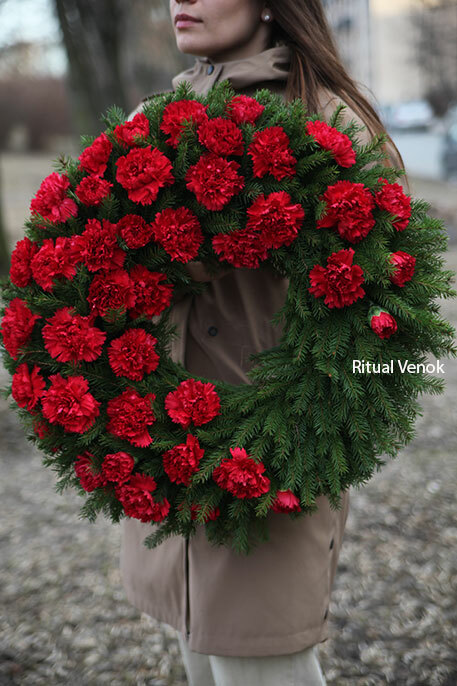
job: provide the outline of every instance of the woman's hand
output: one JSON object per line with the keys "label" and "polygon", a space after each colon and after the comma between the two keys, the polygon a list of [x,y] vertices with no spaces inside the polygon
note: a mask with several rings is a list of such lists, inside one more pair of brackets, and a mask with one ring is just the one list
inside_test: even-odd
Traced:
{"label": "woman's hand", "polygon": [[185,264],[185,268],[189,275],[194,281],[205,282],[209,281],[216,280],[227,274],[233,270],[231,269],[226,269],[212,276],[207,270],[204,264],[200,261],[190,261]]}

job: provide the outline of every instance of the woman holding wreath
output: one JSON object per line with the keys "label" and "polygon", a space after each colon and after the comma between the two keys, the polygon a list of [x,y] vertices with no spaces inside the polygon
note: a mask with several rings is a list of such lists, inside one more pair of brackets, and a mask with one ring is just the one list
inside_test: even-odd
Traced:
{"label": "woman holding wreath", "polygon": [[[317,645],[328,638],[329,602],[349,507],[349,492],[341,492],[341,510],[332,509],[326,496],[318,497],[316,512],[295,520],[272,511],[268,514],[269,539],[246,557],[225,546],[213,547],[208,541],[201,526],[190,540],[174,535],[152,550],[142,544],[152,527],[130,517],[122,520],[121,574],[128,598],[137,608],[178,629],[184,664],[190,686],[315,686],[326,684],[316,654]],[[340,102],[347,105],[343,112],[344,123],[354,120],[368,128],[358,135],[362,145],[384,129],[376,113],[343,67],[320,0],[209,0],[170,0],[170,14],[179,51],[198,56],[193,66],[172,78],[173,90],[183,80],[189,81],[197,94],[206,94],[216,82],[227,79],[238,94],[253,95],[258,88],[267,88],[287,100],[302,97],[309,111],[329,117]],[[172,322],[177,325],[179,335],[172,344],[172,360],[183,363],[188,372],[234,384],[249,384],[250,354],[277,346],[282,330],[270,322],[285,300],[289,281],[269,268],[227,270],[212,279],[200,262],[191,262],[186,266],[194,280],[207,282],[206,290],[198,296],[186,296],[172,306]],[[389,153],[396,166],[404,166],[395,146],[389,141]],[[143,108],[142,102],[130,117]]]}

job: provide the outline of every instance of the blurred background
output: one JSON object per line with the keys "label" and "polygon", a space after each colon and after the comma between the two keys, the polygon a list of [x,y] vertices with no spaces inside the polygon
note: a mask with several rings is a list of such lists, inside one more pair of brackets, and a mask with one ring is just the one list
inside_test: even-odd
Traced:
{"label": "blurred background", "polygon": [[[405,685],[454,686],[457,682],[456,633],[457,524],[455,514],[457,367],[455,360],[445,360],[446,394],[422,398],[423,414],[417,422],[418,437],[362,489],[352,491],[352,503],[331,607],[330,640],[321,645],[321,659],[329,686]],[[8,400],[0,398],[1,482],[2,517],[0,521],[0,685],[37,684],[185,686],[186,682],[174,629],[136,611],[125,599],[118,571],[119,529],[103,520],[91,524],[76,517],[82,502],[75,493],[55,494],[53,473],[40,465],[40,454],[25,438]],[[171,76],[192,65],[195,58],[177,52],[166,0],[0,0],[0,272],[6,275],[13,246],[21,238],[31,199],[59,153],[79,154],[79,133],[99,133],[103,128],[99,115],[115,102],[128,113],[146,94],[171,89]],[[431,202],[431,215],[442,217],[449,235],[447,268],[457,270],[457,0],[322,0],[344,60],[352,75],[362,84],[403,156],[413,194]],[[456,300],[442,302],[442,315],[457,325]],[[0,364],[0,387],[10,381]]]}

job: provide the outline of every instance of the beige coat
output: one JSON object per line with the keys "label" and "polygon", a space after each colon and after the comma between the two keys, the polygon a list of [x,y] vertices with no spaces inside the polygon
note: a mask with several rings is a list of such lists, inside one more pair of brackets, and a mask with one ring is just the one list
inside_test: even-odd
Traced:
{"label": "beige coat", "polygon": [[[241,656],[261,656],[294,653],[328,638],[328,616],[330,596],[348,512],[349,493],[343,492],[341,511],[332,510],[326,497],[318,497],[318,511],[294,521],[284,514],[270,512],[268,518],[270,540],[257,548],[248,556],[240,556],[228,547],[213,547],[206,539],[202,524],[193,538],[172,537],[153,550],[147,549],[141,541],[156,527],[130,518],[123,519],[120,564],[123,583],[128,599],[139,609],[183,632],[188,637],[190,649],[205,654]],[[174,360],[182,362],[191,373],[236,384],[249,382],[245,372],[250,368],[249,354],[277,345],[281,331],[269,322],[285,300],[289,280],[276,277],[269,268],[253,269],[237,269],[210,283],[202,295],[185,297],[172,308],[172,319],[181,335],[170,350]],[[191,81],[196,92],[205,95],[215,82],[228,78],[238,92],[251,95],[261,86],[284,95],[290,54],[287,45],[277,45],[253,57],[213,65],[207,58],[197,58],[193,67],[172,78],[173,89],[184,79]],[[323,91],[321,111],[327,119],[338,101]],[[344,118],[360,120],[352,110]]]}

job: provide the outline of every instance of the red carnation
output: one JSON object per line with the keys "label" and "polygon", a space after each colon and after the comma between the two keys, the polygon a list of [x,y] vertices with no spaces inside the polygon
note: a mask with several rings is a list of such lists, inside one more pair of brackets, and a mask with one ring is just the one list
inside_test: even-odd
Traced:
{"label": "red carnation", "polygon": [[75,193],[80,201],[87,206],[97,206],[110,194],[113,184],[110,182],[95,175],[90,175],[83,178],[76,188]]}
{"label": "red carnation", "polygon": [[24,237],[23,239],[17,242],[11,256],[11,265],[9,274],[13,284],[19,287],[26,287],[30,282],[32,278],[31,262],[38,249],[38,245],[27,237]]}
{"label": "red carnation", "polygon": [[149,134],[150,129],[148,120],[144,113],[137,113],[132,120],[127,121],[123,124],[116,126],[113,132],[119,143],[129,147],[140,145]]}
{"label": "red carnation", "polygon": [[287,513],[295,511],[301,511],[300,503],[298,497],[289,489],[284,491],[278,490],[274,501],[271,506],[271,510],[275,512],[282,513]]}
{"label": "red carnation", "polygon": [[25,407],[30,411],[35,408],[44,392],[45,386],[45,379],[40,375],[41,370],[39,366],[35,364],[31,372],[26,363],[22,363],[16,370],[12,379],[12,395],[19,407]]}
{"label": "red carnation", "polygon": [[90,285],[87,299],[91,306],[92,313],[103,317],[110,321],[115,320],[115,314],[108,311],[113,310],[123,313],[129,308],[133,307],[135,300],[135,295],[133,289],[133,285],[128,272],[122,269],[111,271],[97,273],[93,279]]}
{"label": "red carnation", "polygon": [[350,167],[356,162],[356,155],[352,145],[351,139],[345,134],[330,126],[326,122],[319,120],[308,121],[305,127],[308,134],[313,137],[316,142],[324,149],[330,151],[336,162],[343,167]]}
{"label": "red carnation", "polygon": [[175,101],[170,103],[164,108],[160,130],[169,135],[169,137],[166,141],[169,145],[175,148],[178,146],[180,136],[183,129],[184,121],[192,119],[193,125],[197,126],[206,121],[208,119],[206,112],[207,107],[196,100],[185,100]]}
{"label": "red carnation", "polygon": [[368,320],[373,331],[381,338],[388,338],[397,331],[397,323],[393,316],[385,310],[379,307],[371,307],[368,313]]}
{"label": "red carnation", "polygon": [[220,400],[215,390],[214,384],[210,383],[206,383],[190,378],[180,383],[178,387],[175,391],[169,392],[165,399],[165,408],[173,422],[181,424],[182,428],[187,428],[192,421],[197,427],[210,421],[220,413]]}
{"label": "red carnation", "polygon": [[395,284],[401,287],[403,287],[405,283],[411,279],[414,273],[415,268],[416,258],[408,253],[402,251],[398,251],[390,254],[390,260],[396,267],[394,273],[390,276],[390,280]]}
{"label": "red carnation", "polygon": [[291,204],[291,196],[285,191],[271,192],[268,196],[259,195],[247,210],[248,220],[245,229],[258,231],[260,234],[259,239],[264,246],[269,249],[277,249],[283,246],[290,245],[296,237],[301,226],[305,215],[303,208],[300,204]]}
{"label": "red carnation", "polygon": [[219,255],[219,260],[225,260],[235,267],[250,268],[257,268],[261,261],[265,260],[268,256],[268,250],[266,246],[262,241],[258,232],[245,228],[226,234],[216,234],[212,239],[212,245],[215,253]]}
{"label": "red carnation", "polygon": [[314,266],[309,275],[311,283],[309,290],[316,298],[325,295],[324,303],[330,308],[340,308],[353,303],[359,298],[364,296],[365,292],[360,285],[364,282],[363,269],[358,264],[352,264],[354,250],[350,248],[333,253],[327,259],[327,268],[318,265]]}
{"label": "red carnation", "polygon": [[196,215],[189,209],[183,206],[176,208],[167,208],[157,214],[152,225],[155,240],[160,244],[170,256],[172,260],[176,260],[184,263],[195,258],[203,241],[203,235],[199,221]]}
{"label": "red carnation", "polygon": [[101,269],[106,270],[114,270],[122,267],[124,263],[126,255],[125,251],[119,246],[116,236],[117,232],[117,226],[106,220],[89,219],[86,223],[84,232],[73,238],[73,242],[74,250],[77,254],[80,261],[84,262],[89,271],[95,272]]}
{"label": "red carnation", "polygon": [[74,470],[79,480],[81,485],[86,492],[90,492],[103,485],[103,478],[102,473],[98,471],[93,459],[94,455],[86,450],[82,455],[78,455],[74,465]]}
{"label": "red carnation", "polygon": [[33,314],[24,301],[19,298],[14,298],[5,309],[5,313],[3,318],[1,331],[5,348],[13,359],[17,359],[23,345],[28,342],[30,337],[36,320],[40,319],[41,315]]}
{"label": "red carnation", "polygon": [[286,177],[293,177],[296,173],[295,169],[296,161],[289,146],[289,138],[284,130],[281,126],[273,126],[260,131],[254,132],[253,141],[249,146],[248,153],[251,157],[253,162],[253,175],[256,177],[262,177],[270,173],[276,180],[281,180]]}
{"label": "red carnation", "polygon": [[[217,507],[212,509],[206,514],[204,518],[204,522],[213,521],[217,519],[220,515],[220,509],[221,508]],[[191,504],[191,519],[193,520],[197,519],[197,513],[201,510],[201,506],[197,504]]]}
{"label": "red carnation", "polygon": [[317,221],[316,228],[334,227],[343,239],[353,243],[358,242],[368,234],[375,225],[375,220],[372,213],[375,204],[371,192],[361,183],[356,183],[345,180],[340,180],[327,188],[323,195],[318,199],[326,201],[325,214]]}
{"label": "red carnation", "polygon": [[172,171],[172,165],[169,159],[157,148],[146,147],[148,148],[134,148],[125,156],[119,158],[116,162],[117,168],[116,179],[126,190],[130,200],[143,205],[149,205],[157,199],[160,188],[174,184],[175,180]]}
{"label": "red carnation", "polygon": [[244,123],[249,123],[254,124],[264,110],[266,108],[254,98],[244,95],[237,95],[227,102],[226,107],[226,111],[231,120],[237,124]]}
{"label": "red carnation", "polygon": [[143,397],[133,388],[127,388],[122,394],[108,401],[107,408],[107,413],[110,420],[106,426],[107,431],[118,437],[126,440],[138,447],[147,447],[153,440],[148,431],[147,427],[156,421],[151,405],[155,398],[155,394],[149,393]]}
{"label": "red carnation", "polygon": [[42,439],[47,435],[51,433],[51,428],[47,422],[42,420],[35,420],[33,429],[35,434],[41,439]]}
{"label": "red carnation", "polygon": [[236,173],[240,167],[239,163],[233,160],[229,161],[213,153],[205,153],[200,158],[197,163],[189,167],[185,177],[187,188],[195,193],[198,202],[208,209],[213,210],[220,210],[237,194],[244,188],[244,179]]}
{"label": "red carnation", "polygon": [[170,508],[170,502],[165,498],[161,501],[155,501],[151,493],[156,489],[157,485],[153,477],[143,474],[134,474],[127,483],[115,487],[116,496],[123,506],[125,514],[130,517],[136,518],[145,523],[152,521],[160,522],[166,517]]}
{"label": "red carnation", "polygon": [[30,209],[33,215],[40,215],[51,222],[65,222],[69,217],[77,215],[78,211],[77,205],[72,199],[67,196],[67,191],[70,187],[70,181],[66,175],[60,175],[56,172],[54,172],[43,180],[38,191],[32,200],[30,205]]}
{"label": "red carnation", "polygon": [[236,447],[230,450],[232,458],[225,458],[213,472],[213,478],[220,488],[228,491],[237,498],[246,498],[257,497],[269,491],[270,487],[270,479],[262,473],[265,471],[265,465],[260,462],[256,462],[252,457],[247,454],[245,449]]}
{"label": "red carnation", "polygon": [[42,287],[44,291],[52,291],[54,287],[56,279],[72,279],[76,273],[76,266],[79,260],[78,252],[75,248],[75,243],[72,238],[59,236],[54,241],[50,238],[44,239],[43,244],[31,260],[31,269],[33,277],[37,284]]}
{"label": "red carnation", "polygon": [[198,440],[195,436],[188,434],[185,444],[180,444],[165,452],[162,457],[165,471],[172,482],[179,483],[189,486],[193,474],[197,472],[199,463],[205,451],[200,447]]}
{"label": "red carnation", "polygon": [[112,150],[112,144],[104,132],[94,140],[92,144],[85,149],[78,158],[80,163],[79,167],[91,175],[101,177],[105,172],[107,167],[107,163]]}
{"label": "red carnation", "polygon": [[375,200],[377,205],[382,209],[397,217],[394,221],[393,224],[397,231],[403,231],[408,225],[411,214],[411,197],[406,196],[401,185],[397,183],[389,183],[385,178],[379,177],[377,182],[383,184],[382,188],[375,193]]}
{"label": "red carnation", "polygon": [[102,465],[102,475],[104,486],[108,482],[119,484],[123,484],[130,479],[135,463],[134,458],[129,454],[122,451],[105,455]]}
{"label": "red carnation", "polygon": [[76,313],[73,307],[65,307],[56,311],[54,315],[45,321],[49,322],[42,328],[42,334],[46,349],[52,357],[61,362],[95,361],[100,355],[107,334],[92,325],[91,317],[85,317]]}
{"label": "red carnation", "polygon": [[157,339],[147,333],[144,329],[138,328],[128,330],[118,338],[113,340],[108,349],[108,353],[109,363],[116,376],[123,376],[136,381],[142,380],[145,374],[148,374],[157,368],[159,361],[159,357],[155,351],[155,346]]}
{"label": "red carnation", "polygon": [[117,230],[129,249],[134,249],[142,247],[148,244],[151,240],[153,231],[152,226],[145,221],[140,215],[128,214],[121,218],[117,224]]}
{"label": "red carnation", "polygon": [[170,305],[173,289],[172,285],[164,282],[167,278],[165,274],[158,272],[151,272],[142,265],[137,264],[130,272],[130,275],[135,302],[133,308],[128,311],[131,318],[135,318],[144,315],[150,317],[160,314],[164,309]]}
{"label": "red carnation", "polygon": [[198,131],[198,138],[201,144],[205,146],[209,151],[224,157],[231,155],[242,155],[244,150],[243,143],[242,132],[234,122],[223,117],[215,117],[200,124]]}
{"label": "red carnation", "polygon": [[50,375],[51,387],[45,391],[42,397],[42,413],[51,424],[56,423],[61,425],[68,431],[83,433],[89,429],[94,423],[96,418],[99,414],[99,408],[100,404],[89,391],[88,381],[82,376],[70,376],[65,379],[60,374]]}

